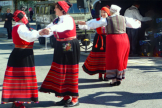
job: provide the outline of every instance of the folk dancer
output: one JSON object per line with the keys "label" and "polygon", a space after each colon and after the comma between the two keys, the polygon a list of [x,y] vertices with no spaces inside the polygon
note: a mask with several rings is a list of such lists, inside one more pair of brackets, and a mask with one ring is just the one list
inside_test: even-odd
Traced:
{"label": "folk dancer", "polygon": [[95,20],[86,22],[85,21],[81,21],[77,22],[81,25],[85,25],[86,24],[89,28],[94,29],[99,27],[106,26],[106,31],[108,35],[106,37],[106,78],[111,79],[112,79],[112,82],[109,84],[113,86],[119,85],[121,84],[121,80],[125,78],[125,74],[126,70],[130,47],[128,36],[126,33],[126,27],[137,28],[141,27],[141,22],[132,18],[125,17],[120,15],[120,13],[119,13],[121,9],[119,6],[115,5],[111,5],[110,10],[110,16],[111,17],[103,18],[98,21]]}
{"label": "folk dancer", "polygon": [[80,51],[80,47],[78,39],[76,37],[76,26],[74,20],[71,16],[67,14],[68,11],[71,6],[72,5],[64,1],[60,1],[56,3],[55,8],[54,10],[57,16],[59,16],[58,18],[54,20],[54,22],[48,25],[44,30],[45,35],[50,35],[54,34],[55,37],[57,41],[56,42],[56,47],[54,51],[53,61],[50,69],[44,81],[43,82],[39,91],[44,92],[50,92],[55,93],[56,98],[57,97],[63,97],[63,98],[60,102],[56,102],[56,105],[62,105],[67,107],[71,107],[79,105],[78,96],[79,96],[78,91],[78,77],[79,67]]}
{"label": "folk dancer", "polygon": [[26,107],[22,104],[25,103],[29,103],[33,102],[38,103],[38,93],[37,80],[35,70],[35,65],[34,61],[33,48],[34,40],[35,40],[40,36],[38,31],[34,30],[32,30],[25,25],[27,24],[28,26],[28,19],[26,15],[23,11],[17,10],[16,10],[13,15],[13,17],[16,22],[15,26],[13,28],[12,34],[13,42],[15,45],[15,47],[10,55],[5,73],[3,85],[2,94],[2,104],[8,103],[9,102],[13,102],[12,107],[13,108],[24,108]]}
{"label": "folk dancer", "polygon": [[[105,26],[101,26],[103,27],[100,27],[96,29],[97,33],[96,34],[93,41],[93,45],[92,50],[88,56],[82,67],[84,71],[90,75],[93,75],[99,73],[99,80],[102,81],[104,80],[107,81],[106,76],[106,64],[105,55],[106,39],[106,35],[107,35],[106,31]],[[105,18],[109,16],[110,16],[110,12],[109,7],[106,6],[101,8],[101,17],[93,20],[99,20],[103,18]],[[81,29],[85,29],[86,25],[79,25],[80,30]],[[104,74],[104,79],[102,78],[102,74]],[[91,20],[92,22],[94,21],[92,20]],[[90,29],[89,27],[88,29]]]}

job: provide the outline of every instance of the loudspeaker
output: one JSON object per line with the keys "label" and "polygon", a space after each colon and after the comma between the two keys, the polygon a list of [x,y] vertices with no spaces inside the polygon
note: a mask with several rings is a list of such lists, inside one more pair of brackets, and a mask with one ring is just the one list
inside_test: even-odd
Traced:
{"label": "loudspeaker", "polygon": [[83,9],[88,7],[88,5],[87,0],[77,0],[77,7],[79,8],[83,8]]}

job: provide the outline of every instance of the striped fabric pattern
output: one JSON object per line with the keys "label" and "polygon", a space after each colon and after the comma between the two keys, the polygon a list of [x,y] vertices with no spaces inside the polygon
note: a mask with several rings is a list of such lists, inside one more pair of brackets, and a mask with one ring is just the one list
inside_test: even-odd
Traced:
{"label": "striped fabric pattern", "polygon": [[103,26],[102,28],[101,26],[101,30],[102,34],[106,34],[107,32],[106,31],[106,27]]}
{"label": "striped fabric pattern", "polygon": [[117,15],[113,17],[107,17],[107,20],[109,23],[106,27],[107,34],[117,34],[126,33],[126,28],[125,17],[120,15]]}
{"label": "striped fabric pattern", "polygon": [[53,61],[50,69],[41,87],[39,91],[46,92],[51,92],[55,93],[56,96],[60,97],[68,95],[71,96],[78,96],[78,76],[79,66],[78,64],[74,65],[67,65],[59,64],[55,62],[54,63]]}
{"label": "striped fabric pattern", "polygon": [[29,102],[33,101],[34,102],[38,102],[38,91],[37,80],[35,72],[35,67],[13,67],[7,66],[7,68],[5,74],[3,85],[2,96],[2,103],[13,102],[17,101],[24,102]]}
{"label": "striped fabric pattern", "polygon": [[[106,63],[105,59],[107,58],[105,58],[106,54],[105,56],[106,42],[106,30],[104,26],[100,27],[96,29],[97,32],[95,36],[93,41],[93,45],[92,50],[88,56],[82,67],[85,72],[90,75],[93,75],[99,73],[103,73],[103,75],[106,71]],[[97,20],[99,20],[98,18]]]}
{"label": "striped fabric pattern", "polygon": [[91,51],[84,64],[82,67],[84,71],[90,75],[93,75],[99,73],[105,73],[106,69],[105,53],[106,52],[93,52]]}

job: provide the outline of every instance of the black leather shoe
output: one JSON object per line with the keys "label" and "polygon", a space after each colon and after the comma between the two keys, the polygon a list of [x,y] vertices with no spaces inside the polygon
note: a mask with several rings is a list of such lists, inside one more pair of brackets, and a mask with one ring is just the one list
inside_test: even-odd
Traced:
{"label": "black leather shoe", "polygon": [[66,100],[62,99],[61,101],[57,102],[56,101],[56,105],[61,106],[65,105],[71,102],[71,99]]}
{"label": "black leather shoe", "polygon": [[79,101],[78,101],[75,103],[71,102],[66,104],[64,107],[71,107],[78,106],[79,105]]}
{"label": "black leather shoe", "polygon": [[117,85],[118,87],[121,83],[121,81],[117,81]]}
{"label": "black leather shoe", "polygon": [[111,83],[110,81],[110,85],[113,86],[117,86],[117,82]]}
{"label": "black leather shoe", "polygon": [[100,76],[99,81],[103,81],[103,78],[101,77]]}

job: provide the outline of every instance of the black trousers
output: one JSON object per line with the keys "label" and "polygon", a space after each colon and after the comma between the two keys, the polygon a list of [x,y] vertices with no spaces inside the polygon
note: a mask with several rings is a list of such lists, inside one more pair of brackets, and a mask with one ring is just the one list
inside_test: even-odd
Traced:
{"label": "black trousers", "polygon": [[8,27],[7,30],[8,35],[8,39],[11,39],[12,37],[12,27]]}
{"label": "black trousers", "polygon": [[126,31],[129,38],[130,44],[130,54],[136,54],[137,52],[136,51],[137,45],[138,33],[138,29],[127,28]]}
{"label": "black trousers", "polygon": [[31,14],[30,16],[30,20],[33,21],[32,16]]}

